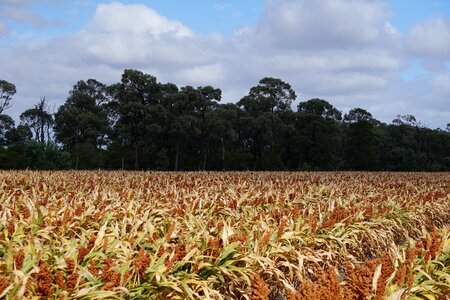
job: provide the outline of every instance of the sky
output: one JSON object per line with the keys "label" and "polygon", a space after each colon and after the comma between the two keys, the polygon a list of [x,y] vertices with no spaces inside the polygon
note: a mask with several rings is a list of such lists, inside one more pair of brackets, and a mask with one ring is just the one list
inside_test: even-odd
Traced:
{"label": "sky", "polygon": [[200,86],[210,85],[223,90],[222,102],[238,102],[263,77],[275,77],[291,84],[298,96],[293,108],[300,102],[315,98],[325,99],[344,113],[355,107],[365,108],[378,120],[389,123],[398,115],[410,114],[427,127],[445,129],[450,120],[450,0],[182,0],[117,1],[59,0],[0,0],[0,78],[15,84],[17,89],[11,108],[5,111],[18,121],[20,113],[36,104],[40,98],[47,97],[53,112],[67,99],[69,91],[77,81],[93,78],[106,84],[118,82],[124,69],[137,69],[155,76],[162,83],[171,82],[181,86],[189,85]]}

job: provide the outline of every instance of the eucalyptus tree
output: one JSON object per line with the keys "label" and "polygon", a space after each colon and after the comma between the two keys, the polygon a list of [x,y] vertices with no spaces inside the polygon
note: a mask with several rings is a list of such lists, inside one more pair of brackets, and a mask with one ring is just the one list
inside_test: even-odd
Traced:
{"label": "eucalyptus tree", "polygon": [[[141,167],[140,160],[140,155],[143,149],[145,139],[149,131],[147,124],[149,114],[151,106],[156,105],[160,98],[161,86],[157,82],[156,77],[144,73],[140,71],[127,69],[123,74],[120,82],[108,87],[110,99],[109,107],[113,124],[113,140],[123,151],[127,152],[128,148],[132,150],[133,164],[134,169]],[[122,155],[122,162],[125,160]]]}
{"label": "eucalyptus tree", "polygon": [[108,99],[106,93],[106,85],[94,79],[89,79],[86,81],[78,81],[73,87],[65,103],[60,107],[55,115],[55,132],[56,140],[61,143],[64,149],[69,151],[75,159],[75,167],[89,168],[100,167],[102,164],[100,156],[101,149],[107,145],[107,139],[110,129],[107,108]]}
{"label": "eucalyptus tree", "polygon": [[183,152],[183,148],[190,146],[188,145],[199,138],[200,134],[200,129],[198,123],[198,118],[196,118],[194,110],[194,101],[196,97],[195,93],[195,89],[190,86],[186,86],[171,95],[169,108],[171,119],[169,130],[169,137],[174,153],[174,170],[179,170],[182,159]]}
{"label": "eucalyptus tree", "polygon": [[299,103],[298,108],[298,113],[308,113],[316,115],[324,119],[333,121],[338,122],[342,120],[342,113],[327,101],[322,99],[315,98],[310,100]]}
{"label": "eucalyptus tree", "polygon": [[11,117],[5,114],[0,114],[0,146],[6,145],[7,143],[7,135],[10,130],[14,129],[15,122],[14,121]]}
{"label": "eucalyptus tree", "polygon": [[34,139],[39,142],[44,143],[51,140],[51,130],[54,124],[53,115],[49,111],[46,98],[43,96],[33,108],[25,110],[20,116],[20,120],[22,125],[26,125],[33,131],[34,135]]}
{"label": "eucalyptus tree", "polygon": [[2,114],[4,110],[8,109],[11,105],[11,101],[12,97],[16,94],[16,89],[15,85],[5,80],[0,80],[0,114]]}
{"label": "eucalyptus tree", "polygon": [[292,143],[295,147],[291,151],[297,162],[296,168],[301,169],[321,169],[330,170],[338,168],[341,158],[342,146],[342,133],[339,125],[342,118],[341,112],[328,102],[322,99],[315,98],[299,103],[295,120],[295,131]]}
{"label": "eucalyptus tree", "polygon": [[375,131],[375,124],[380,123],[375,120],[370,112],[361,108],[353,108],[344,117],[344,122],[349,126],[346,130],[345,157],[347,168],[354,170],[375,170],[379,168],[379,156]]}
{"label": "eucalyptus tree", "polygon": [[269,154],[269,158],[275,156],[275,149],[278,144],[282,144],[283,132],[283,125],[286,123],[281,119],[288,112],[292,111],[291,106],[292,102],[296,100],[296,95],[290,84],[276,78],[266,77],[259,81],[258,85],[251,88],[248,95],[242,98],[237,104],[245,113],[241,122],[244,127],[243,133],[245,137],[244,144],[250,147],[254,159],[253,168],[258,170],[265,148],[268,148]]}

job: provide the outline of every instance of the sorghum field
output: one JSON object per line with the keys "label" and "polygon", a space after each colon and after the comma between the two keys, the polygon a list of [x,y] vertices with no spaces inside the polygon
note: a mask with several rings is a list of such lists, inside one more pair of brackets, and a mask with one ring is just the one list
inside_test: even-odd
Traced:
{"label": "sorghum field", "polygon": [[0,171],[0,298],[13,299],[48,299],[339,299],[450,299],[450,173],[350,173],[342,172],[314,173],[238,172],[210,173],[107,172],[56,172]]}

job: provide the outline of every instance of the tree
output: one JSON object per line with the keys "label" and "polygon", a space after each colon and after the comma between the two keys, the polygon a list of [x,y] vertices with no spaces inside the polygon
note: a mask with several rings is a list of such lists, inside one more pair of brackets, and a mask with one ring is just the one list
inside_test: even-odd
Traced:
{"label": "tree", "polygon": [[221,89],[215,89],[211,86],[207,86],[205,87],[198,87],[195,92],[194,103],[194,111],[199,121],[200,131],[201,152],[202,156],[200,168],[198,169],[205,170],[206,168],[207,158],[209,150],[209,143],[211,138],[212,132],[210,124],[213,120],[211,112],[217,103],[221,98]]}
{"label": "tree", "polygon": [[8,132],[14,128],[15,123],[13,119],[9,116],[4,114],[0,114],[0,146],[2,145],[6,145],[7,143],[7,136]]}
{"label": "tree", "polygon": [[70,166],[70,154],[66,152],[59,149],[57,145],[52,142],[43,143],[34,141],[29,141],[25,143],[25,147],[24,151],[27,159],[27,168],[35,169],[40,170],[49,170],[68,169]]}
{"label": "tree", "polygon": [[[241,99],[237,104],[245,113],[241,121],[242,131],[244,137],[242,140],[244,147],[249,147],[254,158],[253,167],[255,169],[265,166],[258,166],[264,157],[265,149],[267,147],[269,160],[267,166],[272,169],[279,169],[284,167],[279,164],[280,149],[279,145],[283,145],[284,135],[282,116],[292,111],[291,106],[292,102],[296,99],[296,94],[288,83],[278,79],[267,77],[260,80],[258,85],[250,89],[249,94]],[[275,160],[270,159],[277,157]]]}
{"label": "tree", "polygon": [[174,164],[173,169],[177,171],[179,170],[183,149],[184,148],[189,148],[189,143],[197,139],[200,134],[200,130],[198,124],[198,120],[195,115],[194,106],[196,96],[195,89],[189,86],[183,87],[179,90],[173,84],[167,84],[162,86],[162,91],[163,91],[160,103],[167,109],[169,122],[167,130],[168,142],[170,145],[169,150],[172,150]]}
{"label": "tree", "polygon": [[220,163],[217,169],[225,170],[226,166],[225,164],[226,154],[226,145],[235,142],[237,138],[237,134],[234,126],[236,122],[237,117],[239,108],[234,104],[225,104],[219,105],[211,112],[210,120],[212,120],[211,124],[212,138],[216,143],[220,145]]}
{"label": "tree", "polygon": [[349,124],[361,121],[365,121],[369,122],[373,121],[373,118],[371,113],[361,108],[355,108],[350,110],[348,114],[345,114],[344,118],[344,122],[348,124]]}
{"label": "tree", "polygon": [[0,80],[0,115],[5,110],[10,107],[10,101],[12,98],[16,93],[16,89],[15,85],[4,80]]}
{"label": "tree", "polygon": [[73,87],[65,103],[60,107],[55,115],[55,132],[56,140],[62,144],[64,149],[69,151],[75,159],[75,168],[96,168],[102,165],[100,152],[102,147],[106,145],[106,140],[109,130],[109,124],[107,108],[106,86],[103,84],[93,79],[89,79],[86,81],[79,81]]}
{"label": "tree", "polygon": [[258,85],[250,89],[249,95],[243,98],[238,102],[238,106],[243,108],[246,111],[250,113],[271,112],[291,110],[291,104],[296,98],[295,92],[289,84],[279,79],[269,77],[265,77],[259,81]]}
{"label": "tree", "polygon": [[350,112],[344,116],[344,120],[348,125],[346,138],[345,155],[348,168],[354,170],[374,170],[380,167],[379,165],[376,141],[376,137],[374,127],[374,120],[371,114],[365,110],[360,108],[350,109]]}
{"label": "tree", "polygon": [[[107,86],[93,79],[77,82],[70,91],[65,103],[58,108],[53,120],[43,97],[34,107],[23,112],[20,116],[21,124],[15,128],[14,120],[1,112],[9,107],[16,91],[14,85],[0,81],[0,168],[22,168],[51,169],[68,167],[69,162],[75,168],[104,168],[176,170],[326,170],[347,169],[351,170],[450,171],[450,123],[444,131],[428,129],[412,115],[399,115],[388,125],[375,120],[370,112],[361,108],[353,108],[343,117],[341,112],[326,100],[315,98],[299,103],[295,113],[291,108],[296,96],[290,85],[279,79],[268,77],[262,79],[236,104],[220,104],[222,90],[209,86],[192,87],[188,86],[180,88],[171,83],[158,83],[156,77],[137,70],[125,69],[118,83]],[[53,129],[57,144],[48,142]]]}
{"label": "tree", "polygon": [[20,115],[21,124],[30,127],[34,133],[35,140],[43,143],[50,140],[50,131],[54,123],[52,115],[47,111],[46,99],[45,97],[40,99],[37,105],[33,108],[27,110]]}
{"label": "tree", "polygon": [[291,141],[295,148],[291,151],[292,159],[296,158],[298,162],[294,165],[296,169],[316,170],[333,170],[337,169],[341,161],[342,143],[342,131],[338,123],[331,119],[325,119],[322,114],[308,113],[304,112],[304,110],[300,110],[296,115],[295,122],[295,132]]}
{"label": "tree", "polygon": [[26,169],[28,166],[28,158],[27,158],[24,150],[26,145],[23,143],[15,143],[10,145],[6,148],[0,147],[0,169]]}
{"label": "tree", "polygon": [[315,98],[304,102],[300,102],[298,106],[298,113],[308,113],[316,115],[328,120],[332,120],[337,122],[342,120],[342,113],[339,111],[332,105],[328,102],[322,99]]}
{"label": "tree", "polygon": [[[148,128],[146,123],[151,106],[158,104],[158,100],[160,96],[160,85],[156,82],[156,77],[134,70],[125,70],[122,76],[121,82],[113,85],[108,88],[108,92],[111,98],[109,107],[113,121],[113,126],[112,139],[122,151],[131,148],[133,153],[134,169],[140,168],[140,153],[144,144],[144,140],[148,133]],[[122,165],[124,165],[124,158],[122,155]]]}
{"label": "tree", "polygon": [[20,125],[18,126],[10,129],[5,135],[7,144],[11,144],[20,143],[31,140],[33,136],[33,135],[30,129],[27,125]]}
{"label": "tree", "polygon": [[418,127],[422,127],[422,126],[421,122],[417,121],[414,115],[397,115],[397,118],[392,121],[393,124],[397,126],[406,125],[404,126]]}

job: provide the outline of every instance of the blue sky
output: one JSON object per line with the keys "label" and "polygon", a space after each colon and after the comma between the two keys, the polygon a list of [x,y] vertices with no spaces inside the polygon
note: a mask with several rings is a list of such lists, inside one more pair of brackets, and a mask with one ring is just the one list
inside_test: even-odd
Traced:
{"label": "blue sky", "polygon": [[[167,0],[137,1],[123,0],[122,3],[143,3],[153,8],[164,16],[181,21],[196,31],[207,34],[212,31],[220,32],[226,35],[231,35],[237,27],[250,26],[257,22],[263,11],[265,2],[261,0],[224,0],[220,1],[210,0],[196,0],[190,1],[188,6],[186,0]],[[64,34],[81,29],[94,13],[98,4],[111,2],[110,1],[80,0],[75,1],[65,0],[58,1],[38,1],[31,4],[29,10],[47,20],[51,20],[60,25],[53,28],[35,28],[31,25],[15,22],[11,25],[19,32],[36,31],[37,34],[42,33]],[[405,32],[420,20],[441,15],[450,17],[450,0],[390,0],[386,3],[392,11],[391,21],[400,31]],[[0,7],[5,5],[0,0]]]}
{"label": "blue sky", "polygon": [[[121,3],[128,4],[141,3],[153,8],[161,14],[170,18],[181,21],[197,32],[205,34],[212,32],[219,32],[228,36],[232,35],[235,29],[244,26],[250,26],[256,23],[261,15],[264,7],[264,1],[259,0],[233,1],[195,0],[186,5],[187,1],[172,0],[134,1],[124,0]],[[37,28],[31,24],[11,21],[8,22],[16,32],[15,36],[26,34],[34,33],[45,37],[62,35],[79,30],[85,25],[94,14],[98,4],[112,2],[110,1],[98,1],[80,0],[76,1],[62,0],[60,1],[36,1],[29,6],[30,11],[46,20],[50,21],[55,26],[45,26]],[[0,1],[0,6],[6,7],[6,5]]]}
{"label": "blue sky", "polygon": [[7,112],[17,118],[20,112],[32,106],[40,97],[45,96],[54,104],[55,109],[64,102],[71,87],[76,81],[93,77],[106,83],[118,81],[124,68],[136,68],[155,75],[161,81],[170,81],[180,85],[213,85],[222,88],[225,102],[237,102],[263,76],[279,77],[292,84],[299,96],[297,103],[315,97],[324,98],[344,112],[355,107],[368,108],[380,121],[389,122],[399,114],[413,114],[427,126],[445,128],[450,119],[450,0],[241,0],[155,0],[151,1],[25,0],[0,0],[0,78],[14,83],[18,88],[13,107]]}
{"label": "blue sky", "polygon": [[431,18],[442,15],[443,16],[450,16],[450,1],[446,0],[390,0],[389,4],[393,12],[392,22],[397,28],[403,32],[407,32],[414,24],[424,19]]}

